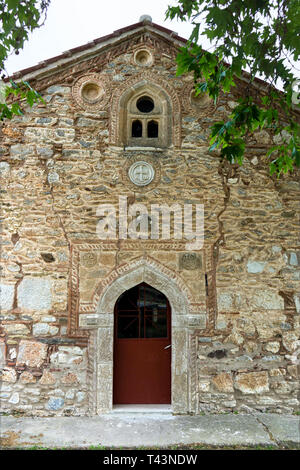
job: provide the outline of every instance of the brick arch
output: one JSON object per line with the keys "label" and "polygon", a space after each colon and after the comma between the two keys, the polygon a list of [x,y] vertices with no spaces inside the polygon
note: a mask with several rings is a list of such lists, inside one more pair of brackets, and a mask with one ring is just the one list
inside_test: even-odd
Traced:
{"label": "brick arch", "polygon": [[110,127],[110,143],[118,145],[122,145],[122,132],[121,132],[123,123],[122,120],[122,107],[124,104],[138,89],[143,87],[156,90],[170,102],[172,110],[172,137],[174,147],[181,147],[181,107],[179,98],[174,88],[166,81],[150,71],[145,71],[145,72],[129,79],[119,86],[113,94],[111,102]]}

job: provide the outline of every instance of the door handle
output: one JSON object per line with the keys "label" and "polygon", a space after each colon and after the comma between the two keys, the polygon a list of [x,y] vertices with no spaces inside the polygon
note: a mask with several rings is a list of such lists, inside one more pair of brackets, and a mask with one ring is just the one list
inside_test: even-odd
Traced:
{"label": "door handle", "polygon": [[170,348],[171,346],[171,344],[169,345],[164,348],[165,350]]}

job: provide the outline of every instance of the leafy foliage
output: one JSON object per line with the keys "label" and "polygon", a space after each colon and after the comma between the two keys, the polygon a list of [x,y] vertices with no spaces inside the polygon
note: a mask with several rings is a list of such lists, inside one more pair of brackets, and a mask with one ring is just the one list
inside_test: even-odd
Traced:
{"label": "leafy foliage", "polygon": [[[277,143],[267,153],[271,173],[275,173],[279,176],[300,166],[300,131],[299,118],[300,104],[299,93],[294,88],[300,83],[295,74],[295,62],[299,60],[300,52],[300,0],[177,0],[177,6],[169,7],[166,13],[167,18],[191,21],[194,27],[186,47],[182,47],[177,57],[177,76],[191,71],[194,75],[196,95],[205,92],[216,102],[221,92],[227,93],[236,86],[237,78],[247,81],[246,91],[239,100],[228,120],[215,123],[211,129],[211,151],[220,147],[221,155],[232,163],[242,164],[245,151],[247,138],[256,130],[266,129],[272,133]],[[200,36],[205,36],[213,43],[214,52],[205,51],[198,43]],[[266,85],[259,90],[252,84],[257,75],[265,81]],[[283,91],[278,90],[274,86],[281,86]]]}
{"label": "leafy foliage", "polygon": [[[0,0],[0,71],[2,75],[1,79],[5,79],[5,62],[8,56],[13,52],[18,54],[20,49],[22,49],[26,40],[28,40],[30,32],[44,24],[50,0]],[[25,99],[30,106],[35,102],[41,99],[40,95],[32,89],[28,82],[17,83],[10,80],[10,86],[3,86],[1,90],[0,113],[0,120],[6,118],[11,119],[13,115],[17,115],[22,114],[21,104],[21,100]]]}

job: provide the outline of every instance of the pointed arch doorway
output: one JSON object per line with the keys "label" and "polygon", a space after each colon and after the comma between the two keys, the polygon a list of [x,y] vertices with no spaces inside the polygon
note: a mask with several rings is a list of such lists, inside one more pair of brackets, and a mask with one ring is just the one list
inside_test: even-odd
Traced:
{"label": "pointed arch doorway", "polygon": [[171,404],[171,309],[167,298],[162,292],[143,282],[124,292],[118,299],[115,305],[114,316],[114,344],[113,401],[114,405],[121,404]]}

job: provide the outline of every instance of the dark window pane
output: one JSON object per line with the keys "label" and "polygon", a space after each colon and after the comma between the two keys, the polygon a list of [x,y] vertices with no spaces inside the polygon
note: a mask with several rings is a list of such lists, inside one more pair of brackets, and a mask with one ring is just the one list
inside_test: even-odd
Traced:
{"label": "dark window pane", "polygon": [[147,126],[147,137],[150,138],[157,138],[158,136],[158,123],[155,121],[150,121]]}
{"label": "dark window pane", "polygon": [[117,319],[116,317],[118,338],[162,338],[168,336],[168,326],[167,315],[168,309],[166,297],[159,291],[143,283],[127,291],[120,296],[116,305]]}
{"label": "dark window pane", "polygon": [[138,305],[139,291],[138,286],[135,286],[135,287],[123,293],[119,298],[117,302],[117,306],[118,310],[138,310]]}
{"label": "dark window pane", "polygon": [[128,317],[124,316],[120,317],[119,315],[118,320],[118,338],[139,338],[139,318],[137,317]]}
{"label": "dark window pane", "polygon": [[136,105],[139,111],[144,113],[148,113],[152,111],[154,108],[154,102],[151,97],[146,96],[140,97],[137,101]]}
{"label": "dark window pane", "polygon": [[137,120],[136,120],[132,122],[132,137],[142,137],[142,125],[141,121]]}
{"label": "dark window pane", "polygon": [[165,316],[158,316],[154,315],[146,317],[146,328],[145,337],[148,338],[165,338],[168,336],[167,327],[167,317]]}

